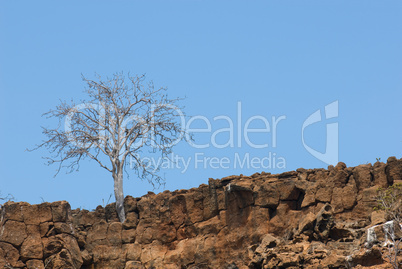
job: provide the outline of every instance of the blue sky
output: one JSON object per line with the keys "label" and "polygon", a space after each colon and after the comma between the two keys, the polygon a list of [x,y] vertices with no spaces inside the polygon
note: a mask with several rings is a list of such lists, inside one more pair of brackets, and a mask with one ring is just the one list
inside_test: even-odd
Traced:
{"label": "blue sky", "polygon": [[[158,87],[166,86],[170,97],[187,97],[182,103],[188,116],[205,116],[211,123],[211,133],[195,133],[195,141],[201,144],[211,142],[212,132],[229,126],[224,120],[212,120],[217,116],[227,116],[242,127],[251,116],[265,117],[272,126],[272,117],[287,117],[278,124],[276,132],[277,144],[273,146],[273,132],[250,134],[250,141],[261,144],[268,143],[268,147],[259,149],[248,146],[242,134],[240,147],[235,143],[234,147],[196,149],[183,141],[174,149],[174,153],[190,161],[190,166],[184,173],[179,169],[164,169],[162,173],[166,179],[166,186],[155,190],[148,182],[138,180],[132,172],[130,179],[125,179],[125,195],[140,196],[149,191],[155,192],[196,187],[212,178],[219,178],[234,174],[250,175],[262,171],[278,173],[299,168],[326,168],[328,164],[316,158],[303,147],[301,134],[303,124],[310,115],[319,109],[324,119],[304,129],[305,143],[318,151],[325,152],[327,124],[338,124],[338,158],[349,166],[375,162],[377,157],[384,161],[390,156],[402,157],[402,23],[402,2],[398,1],[113,1],[2,1],[0,3],[0,144],[1,148],[0,161],[0,189],[3,195],[12,194],[16,200],[37,203],[47,201],[68,200],[73,207],[92,209],[107,200],[113,191],[113,182],[110,174],[92,162],[83,162],[79,171],[71,174],[61,173],[53,179],[56,167],[44,165],[45,149],[29,153],[24,150],[42,142],[41,126],[51,127],[53,122],[42,118],[41,114],[56,106],[60,100],[85,99],[81,74],[93,79],[95,72],[107,76],[120,71],[146,75]],[[258,168],[234,165],[236,154],[242,158],[246,156],[260,160],[270,155],[285,159],[285,167]],[[217,169],[210,165],[195,167],[195,154],[205,157],[229,158],[232,163],[226,168]],[[324,107],[338,100],[338,117],[325,120]],[[228,138],[228,133],[222,133],[215,138],[223,145]],[[249,128],[264,128],[262,120],[254,120]],[[205,128],[205,122],[194,120],[194,128]],[[242,120],[237,119],[239,101],[242,109]],[[234,130],[236,142],[238,130]]]}

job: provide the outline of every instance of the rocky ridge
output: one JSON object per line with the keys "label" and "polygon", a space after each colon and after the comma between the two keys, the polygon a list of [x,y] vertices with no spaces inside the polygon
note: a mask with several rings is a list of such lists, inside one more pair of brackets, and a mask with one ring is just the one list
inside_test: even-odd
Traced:
{"label": "rocky ridge", "polygon": [[[99,206],[93,211],[72,209],[66,201],[33,205],[23,202],[7,202],[1,207],[0,232],[0,268],[168,268],[223,268],[227,269],[264,268],[391,268],[385,256],[387,248],[383,243],[387,240],[385,230],[398,223],[387,222],[382,212],[374,212],[376,190],[380,187],[386,187],[402,180],[402,161],[390,156],[387,162],[348,167],[343,163],[323,169],[299,169],[281,174],[257,173],[250,176],[231,176],[220,179],[209,179],[208,185],[204,184],[190,190],[168,191],[157,194],[151,193],[139,198],[127,196],[125,200],[126,221],[120,224],[113,203],[104,207]],[[399,239],[402,235],[396,234]]]}

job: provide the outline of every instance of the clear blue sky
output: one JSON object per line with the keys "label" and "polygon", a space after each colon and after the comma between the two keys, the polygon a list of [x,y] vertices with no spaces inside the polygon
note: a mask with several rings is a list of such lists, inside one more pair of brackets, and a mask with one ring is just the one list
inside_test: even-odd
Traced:
{"label": "clear blue sky", "polygon": [[[92,78],[94,74],[109,75],[121,71],[147,75],[158,86],[166,86],[170,96],[187,96],[183,103],[189,116],[203,116],[211,121],[211,133],[199,133],[195,135],[196,143],[209,143],[214,131],[229,127],[225,120],[212,120],[217,116],[226,115],[232,119],[236,128],[239,123],[237,116],[238,101],[242,107],[242,129],[250,117],[258,115],[267,119],[272,125],[272,117],[287,117],[278,124],[276,132],[276,148],[272,143],[272,132],[250,134],[250,140],[258,144],[269,143],[268,147],[260,149],[250,147],[241,136],[242,146],[235,143],[234,147],[196,149],[182,141],[173,152],[192,161],[185,174],[179,169],[165,169],[166,186],[153,192],[196,187],[211,178],[219,178],[234,174],[248,175],[262,171],[278,173],[299,168],[325,168],[329,165],[311,155],[303,145],[301,136],[303,123],[314,112],[320,109],[325,120],[324,106],[338,100],[338,117],[316,123],[305,129],[305,143],[316,150],[325,152],[326,123],[338,123],[339,160],[351,166],[402,155],[402,1],[150,1],[2,1],[0,3],[0,148],[0,189],[3,195],[10,193],[19,201],[38,203],[44,201],[68,200],[72,206],[93,209],[113,192],[113,182],[110,174],[93,162],[83,163],[79,172],[68,174],[62,173],[53,178],[56,167],[46,166],[40,156],[47,156],[45,149],[30,153],[24,150],[42,142],[41,126],[53,126],[41,114],[56,106],[60,100],[83,99],[81,73]],[[270,154],[286,159],[286,167],[266,169],[234,166],[234,156],[262,159]],[[140,181],[133,175],[124,184],[125,195],[140,196],[154,189],[145,181]],[[229,158],[232,162],[227,168],[195,167],[194,157],[197,153],[204,157]],[[228,138],[228,133],[221,133],[215,137],[223,145]],[[254,120],[249,127],[264,128],[261,120]],[[205,128],[205,123],[195,121],[192,127]]]}

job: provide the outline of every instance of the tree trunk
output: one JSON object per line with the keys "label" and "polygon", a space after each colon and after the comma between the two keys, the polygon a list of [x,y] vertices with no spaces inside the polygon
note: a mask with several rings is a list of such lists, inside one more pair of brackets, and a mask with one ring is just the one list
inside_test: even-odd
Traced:
{"label": "tree trunk", "polygon": [[123,171],[122,169],[118,169],[117,173],[113,174],[114,182],[114,190],[116,202],[116,209],[119,219],[121,223],[125,221],[124,201],[123,186]]}

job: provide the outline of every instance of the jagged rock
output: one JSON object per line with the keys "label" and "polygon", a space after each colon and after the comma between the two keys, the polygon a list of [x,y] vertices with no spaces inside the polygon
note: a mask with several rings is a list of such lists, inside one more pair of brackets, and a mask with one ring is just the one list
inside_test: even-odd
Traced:
{"label": "jagged rock", "polygon": [[373,181],[373,177],[371,173],[372,168],[371,164],[363,164],[365,165],[360,165],[354,168],[353,171],[353,175],[356,182],[356,185],[359,190],[362,190],[369,187],[373,186],[372,181]]}
{"label": "jagged rock", "polygon": [[134,261],[129,261],[127,262],[126,263],[126,264],[124,268],[127,269],[145,269],[145,268],[140,262]]}
{"label": "jagged rock", "polygon": [[378,246],[374,246],[374,247],[368,250],[364,249],[362,249],[348,258],[348,261],[350,266],[354,266],[358,264],[360,265],[367,266],[373,266],[382,264],[384,261],[381,250]]}
{"label": "jagged rock", "polygon": [[373,211],[373,209],[377,204],[375,197],[377,195],[377,191],[378,187],[377,186],[373,186],[362,190],[358,193],[357,198],[357,203],[355,207],[354,206],[353,211],[355,218],[361,218],[361,219],[365,218],[369,219],[369,217]]}
{"label": "jagged rock", "polygon": [[55,232],[58,234],[63,233],[70,234],[74,234],[74,229],[71,223],[55,222],[54,225]]}
{"label": "jagged rock", "polygon": [[280,195],[275,185],[269,182],[266,183],[256,187],[254,191],[256,194],[255,204],[262,207],[266,207],[275,208],[279,205]]}
{"label": "jagged rock", "polygon": [[163,260],[163,258],[165,255],[167,251],[167,247],[163,245],[159,242],[155,241],[150,244],[148,244],[142,247],[141,254],[141,260],[142,264],[147,265],[149,265],[157,263],[162,264]]}
{"label": "jagged rock", "polygon": [[5,223],[2,228],[1,226],[0,235],[0,242],[4,242],[9,243],[15,246],[15,247],[19,247],[24,241],[27,237],[26,229],[26,225],[23,223],[17,221],[9,220],[5,222]]}
{"label": "jagged rock", "polygon": [[124,253],[121,248],[117,248],[112,246],[104,245],[97,245],[92,251],[93,259],[95,263],[99,263],[104,265],[102,266],[106,266],[106,263],[112,261],[116,261],[123,257]]}
{"label": "jagged rock", "polygon": [[1,217],[2,221],[1,223],[2,227],[4,224],[3,222],[7,220],[17,221],[22,223],[24,219],[22,213],[21,207],[25,205],[29,206],[29,204],[25,202],[22,202],[18,203],[11,201],[9,201],[4,204],[3,204],[1,208],[2,212]]}
{"label": "jagged rock", "polygon": [[331,199],[333,192],[334,189],[333,182],[329,182],[321,180],[320,180],[316,188],[315,195],[315,200],[319,202],[326,203],[332,202],[331,201]]}
{"label": "jagged rock", "polygon": [[45,267],[42,260],[28,260],[26,263],[27,269],[45,269]]}
{"label": "jagged rock", "polygon": [[123,224],[124,229],[135,229],[137,226],[139,220],[138,219],[138,214],[135,212],[128,212],[126,215],[126,219]]}
{"label": "jagged rock", "polygon": [[386,222],[386,213],[383,211],[373,211],[370,217],[372,226],[373,225],[377,225]]}
{"label": "jagged rock", "polygon": [[137,205],[137,199],[129,195],[125,197],[124,202],[124,208],[126,213],[132,212],[136,212],[138,210]]}
{"label": "jagged rock", "polygon": [[80,268],[81,265],[75,264],[72,257],[70,253],[67,249],[63,249],[58,253],[54,255],[49,257],[45,260],[45,264],[47,264],[47,267],[55,269],[71,269]]}
{"label": "jagged rock", "polygon": [[52,216],[53,222],[67,222],[71,221],[71,208],[67,201],[59,201],[50,204],[52,213]]}
{"label": "jagged rock", "polygon": [[31,224],[34,225],[39,225],[40,223],[52,221],[52,213],[48,203],[42,203],[44,204],[34,205],[29,205],[29,204],[21,206],[21,211],[23,218],[25,224],[27,225]]}
{"label": "jagged rock", "polygon": [[19,260],[20,256],[18,250],[10,244],[2,242],[0,242],[0,268],[5,268],[5,265],[8,264],[16,268],[20,268],[24,266],[23,262]]}
{"label": "jagged rock", "polygon": [[158,194],[150,193],[140,198],[125,197],[126,222],[122,223],[118,221],[114,203],[105,207],[99,206],[94,211],[71,209],[66,201],[36,205],[8,202],[2,206],[0,214],[0,267],[9,266],[16,268],[104,268],[159,268],[163,269],[190,268],[194,269],[211,268],[343,268],[347,266],[374,266],[385,269],[388,265],[381,254],[387,250],[386,241],[388,237],[385,227],[389,230],[393,227],[395,239],[402,236],[396,223],[384,223],[384,219],[379,212],[373,212],[378,187],[386,187],[391,183],[400,181],[402,174],[402,160],[390,157],[388,162],[349,167],[342,163],[323,169],[300,169],[276,175],[262,172],[247,176],[232,176],[222,179],[209,179],[208,183],[189,190],[167,191]]}
{"label": "jagged rock", "polygon": [[373,172],[372,170],[373,176],[373,181],[374,185],[381,187],[387,187],[388,185],[388,181],[386,173],[386,169],[387,165],[381,162],[377,161],[373,166]]}
{"label": "jagged rock", "polygon": [[80,249],[76,240],[73,236],[66,234],[59,234],[61,235],[56,235],[56,238],[59,238],[63,243],[64,250],[65,249],[67,249],[71,256],[72,261],[76,268],[80,268],[83,262],[82,260],[81,253]]}
{"label": "jagged rock", "polygon": [[318,186],[315,184],[311,184],[306,190],[304,198],[302,202],[301,207],[304,208],[314,205],[316,201],[315,196],[317,188],[316,186]]}
{"label": "jagged rock", "polygon": [[335,226],[331,228],[330,232],[329,237],[333,240],[344,242],[353,242],[353,240],[359,238],[360,234],[362,234],[358,232],[360,231],[356,231],[350,228],[345,227],[345,224],[335,223]]}
{"label": "jagged rock", "polygon": [[90,228],[89,229],[87,233],[87,243],[89,247],[96,246],[94,245],[101,244],[106,244],[106,238],[107,236],[108,224],[103,220],[98,223],[96,223]]}
{"label": "jagged rock", "polygon": [[356,205],[357,195],[357,189],[356,185],[354,181],[350,181],[342,190],[342,192],[338,194],[341,198],[342,203],[344,210],[350,210]]}
{"label": "jagged rock", "polygon": [[27,225],[27,233],[28,235],[21,246],[20,253],[22,261],[26,262],[24,261],[31,259],[42,259],[43,257],[43,249],[39,230],[39,226],[35,225]]}
{"label": "jagged rock", "polygon": [[332,254],[323,259],[320,263],[320,265],[324,268],[345,268],[345,263],[346,265],[345,258],[343,255]]}
{"label": "jagged rock", "polygon": [[299,235],[305,232],[309,233],[311,235],[313,231],[316,219],[316,215],[311,212],[310,212],[302,218],[298,226],[298,229],[296,234]]}
{"label": "jagged rock", "polygon": [[348,171],[345,169],[347,168],[345,163],[341,162],[339,162],[330,173],[329,176],[328,181],[330,181],[334,183],[334,187],[339,188],[344,188],[348,181],[349,175]]}
{"label": "jagged rock", "polygon": [[89,253],[87,249],[83,249],[85,250],[81,251],[81,256],[83,261],[83,265],[90,265],[92,263],[93,259],[92,255]]}
{"label": "jagged rock", "polygon": [[134,243],[136,238],[136,231],[135,229],[125,230],[123,229],[121,232],[121,239],[123,244],[132,243]]}
{"label": "jagged rock", "polygon": [[314,230],[314,235],[317,239],[324,240],[328,239],[331,230],[334,225],[334,222],[332,209],[331,205],[327,204],[323,206],[323,207],[319,212],[316,217],[316,220]]}
{"label": "jagged rock", "polygon": [[44,257],[46,258],[53,255],[58,253],[59,252],[63,249],[63,245],[62,241],[54,236],[47,238],[43,238],[42,241],[44,247],[43,249]]}
{"label": "jagged rock", "polygon": [[387,164],[385,170],[387,176],[387,180],[389,185],[392,185],[394,181],[398,180],[402,180],[402,160],[399,160],[395,157],[389,157],[387,160]]}
{"label": "jagged rock", "polygon": [[296,202],[292,201],[282,201],[276,209],[269,214],[270,219],[268,223],[268,232],[276,236],[283,236],[288,233],[297,226],[300,217],[303,217],[299,213],[299,211],[295,210]]}
{"label": "jagged rock", "polygon": [[122,243],[122,224],[119,222],[113,222],[108,225],[107,235],[106,237],[108,244],[109,245],[119,247],[121,247]]}
{"label": "jagged rock", "polygon": [[53,222],[44,222],[46,223],[42,223],[39,225],[40,237],[45,237],[47,235],[51,228],[55,227],[54,226]]}
{"label": "jagged rock", "polygon": [[84,248],[86,244],[86,240],[87,232],[85,231],[76,231],[74,235],[77,240],[77,242],[80,248]]}
{"label": "jagged rock", "polygon": [[296,231],[296,235],[305,234],[312,238],[316,240],[324,240],[328,239],[331,230],[334,225],[332,206],[326,203],[316,215],[310,212],[301,219],[299,223]]}
{"label": "jagged rock", "polygon": [[258,257],[264,256],[264,253],[268,252],[268,250],[273,248],[279,245],[280,244],[280,240],[276,238],[269,234],[268,234],[263,237],[262,241],[259,246],[255,249],[255,255],[260,256]]}
{"label": "jagged rock", "polygon": [[118,222],[119,220],[116,209],[116,205],[115,203],[111,203],[111,204],[106,205],[105,210],[105,218],[107,222]]}
{"label": "jagged rock", "polygon": [[127,260],[132,261],[140,261],[141,257],[141,245],[139,244],[127,244],[123,246],[123,249],[126,253]]}

